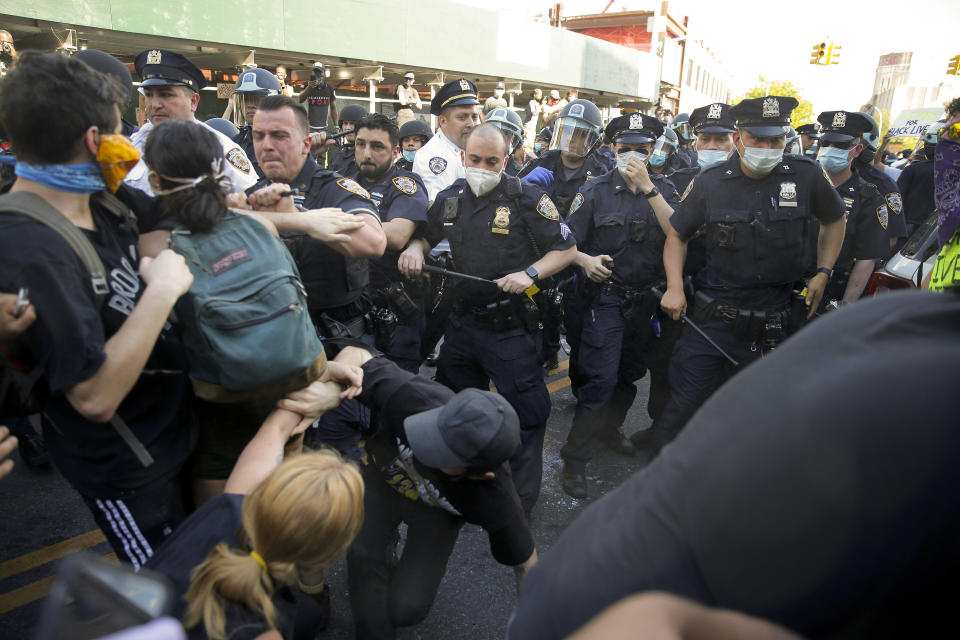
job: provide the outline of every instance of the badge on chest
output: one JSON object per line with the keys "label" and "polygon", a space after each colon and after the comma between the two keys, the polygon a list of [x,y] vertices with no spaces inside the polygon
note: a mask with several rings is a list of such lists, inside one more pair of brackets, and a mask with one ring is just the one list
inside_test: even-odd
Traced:
{"label": "badge on chest", "polygon": [[496,209],[491,230],[493,233],[502,234],[509,234],[510,210],[507,206],[501,206]]}
{"label": "badge on chest", "polygon": [[797,207],[797,193],[796,184],[792,182],[781,182],[780,187],[779,200],[778,205],[781,207]]}

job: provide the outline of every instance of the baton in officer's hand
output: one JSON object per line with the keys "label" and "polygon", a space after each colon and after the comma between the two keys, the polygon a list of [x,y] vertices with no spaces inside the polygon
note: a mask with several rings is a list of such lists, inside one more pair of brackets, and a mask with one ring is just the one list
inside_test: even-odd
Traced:
{"label": "baton in officer's hand", "polygon": [[458,272],[449,270],[441,267],[425,264],[421,267],[423,271],[437,273],[446,276],[459,278],[479,282],[488,283],[497,286],[496,282],[492,280]]}
{"label": "baton in officer's hand", "polygon": [[[680,311],[680,319],[684,321],[726,359],[735,366],[739,366],[739,363],[722,348],[688,317],[686,313]],[[658,300],[662,300],[663,294],[657,287],[651,287],[650,291],[655,295]]]}

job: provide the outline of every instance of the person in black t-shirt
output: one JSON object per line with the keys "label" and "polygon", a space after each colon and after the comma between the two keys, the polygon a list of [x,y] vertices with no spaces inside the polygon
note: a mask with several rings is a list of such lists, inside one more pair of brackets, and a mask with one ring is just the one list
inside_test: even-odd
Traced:
{"label": "person in black t-shirt", "polygon": [[[82,62],[52,54],[29,53],[9,75],[0,98],[0,117],[18,152],[17,176],[10,193],[57,210],[87,237],[105,268],[105,280],[93,280],[84,262],[56,231],[21,214],[0,214],[0,291],[13,291],[27,286],[38,320],[19,338],[32,363],[42,367],[42,380],[49,389],[43,412],[43,434],[58,470],[82,496],[118,556],[139,568],[183,517],[179,472],[190,451],[194,434],[189,414],[189,387],[183,350],[167,319],[176,301],[189,287],[193,278],[182,257],[167,249],[152,259],[139,257],[135,232],[117,213],[130,213],[110,193],[107,178],[116,179],[116,167],[102,160],[128,148],[130,142],[118,134],[124,94],[118,85]],[[76,98],[68,103],[61,99],[65,94]],[[123,423],[130,433],[121,437]]]}
{"label": "person in black t-shirt", "polygon": [[327,130],[330,115],[334,123],[339,121],[336,103],[336,96],[334,88],[326,82],[324,65],[320,62],[315,62],[312,74],[307,86],[299,95],[299,103],[307,102],[310,128],[311,132]]}
{"label": "person in black t-shirt", "polygon": [[[364,525],[348,553],[349,588],[357,638],[393,638],[397,627],[415,625],[425,618],[431,606],[463,522],[480,525],[489,535],[491,553],[499,563],[514,567],[519,584],[528,569],[536,563],[536,548],[506,463],[520,445],[520,425],[516,412],[502,396],[472,388],[454,394],[448,387],[402,370],[384,357],[373,358],[367,351],[348,346],[335,359],[345,365],[362,365],[364,376],[360,401],[375,409],[380,420],[375,434],[367,439],[368,462],[362,471],[366,488]],[[393,567],[389,566],[385,552],[401,522],[407,523],[407,537],[402,554]]]}

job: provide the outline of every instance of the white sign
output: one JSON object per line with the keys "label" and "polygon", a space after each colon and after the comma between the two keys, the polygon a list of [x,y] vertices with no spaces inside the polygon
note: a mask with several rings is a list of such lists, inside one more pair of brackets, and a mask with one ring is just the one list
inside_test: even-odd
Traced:
{"label": "white sign", "polygon": [[917,138],[923,135],[929,125],[940,119],[944,112],[943,107],[929,107],[925,108],[905,110],[904,109],[892,124],[887,134],[891,138],[908,137],[913,138]]}

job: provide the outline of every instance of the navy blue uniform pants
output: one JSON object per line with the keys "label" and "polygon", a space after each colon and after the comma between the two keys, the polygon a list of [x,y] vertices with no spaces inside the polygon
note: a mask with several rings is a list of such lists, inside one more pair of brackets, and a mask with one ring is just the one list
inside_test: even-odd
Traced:
{"label": "navy blue uniform pants", "polygon": [[650,320],[654,307],[653,299],[647,302],[634,320],[626,322],[623,315],[623,299],[616,295],[598,294],[582,314],[580,338],[576,365],[581,383],[578,393],[578,402],[570,432],[560,454],[568,465],[583,467],[594,455],[598,447],[598,436],[605,430],[617,431],[622,425],[636,394],[635,382],[646,374],[646,362],[652,339]]}
{"label": "navy blue uniform pants", "polygon": [[521,328],[497,332],[488,324],[468,314],[451,314],[438,362],[437,381],[456,391],[471,387],[488,390],[491,379],[499,394],[505,397],[518,414],[521,428],[521,448],[510,461],[513,480],[524,509],[528,514],[538,499],[542,477],[542,453],[545,430],[551,407],[551,401],[543,379],[540,358],[541,337],[539,332],[529,332]]}
{"label": "navy blue uniform pants", "polygon": [[388,349],[384,349],[384,355],[403,369],[415,374],[419,372],[420,365],[424,359],[421,355],[421,338],[426,326],[426,317],[422,309],[403,318],[398,315],[398,321],[394,333],[393,342]]}

